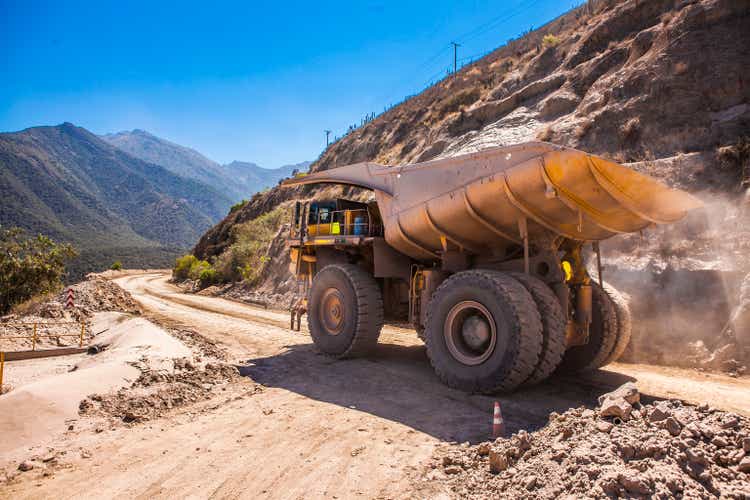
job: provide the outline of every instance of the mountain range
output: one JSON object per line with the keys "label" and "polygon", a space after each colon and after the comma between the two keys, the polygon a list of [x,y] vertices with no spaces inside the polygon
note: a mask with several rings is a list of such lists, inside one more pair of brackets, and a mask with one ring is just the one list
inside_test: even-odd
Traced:
{"label": "mountain range", "polygon": [[[171,267],[174,258],[227,213],[233,203],[277,181],[296,167],[258,173],[255,167],[245,172],[238,161],[224,168],[192,150],[163,140],[142,131],[116,134],[103,138],[70,123],[60,125],[35,127],[12,133],[0,133],[0,226],[20,226],[32,234],[41,233],[60,241],[72,243],[81,253],[69,267],[70,278],[76,278],[87,272],[103,269],[120,259],[125,267]],[[230,192],[226,186],[233,175],[236,188]],[[127,143],[128,147],[114,146],[118,141]]]}
{"label": "mountain range", "polygon": [[197,180],[215,188],[224,193],[234,202],[247,199],[254,193],[276,185],[279,180],[290,176],[294,170],[306,171],[311,161],[270,169],[262,167],[254,163],[235,161],[224,166],[207,158],[193,149],[176,144],[139,129],[100,136],[103,140],[135,157],[164,167],[177,175]]}

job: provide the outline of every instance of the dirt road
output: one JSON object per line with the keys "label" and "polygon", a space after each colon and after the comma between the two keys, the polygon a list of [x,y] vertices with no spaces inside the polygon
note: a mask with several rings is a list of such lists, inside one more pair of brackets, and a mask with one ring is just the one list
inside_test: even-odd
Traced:
{"label": "dirt road", "polygon": [[333,361],[316,353],[306,332],[288,331],[288,315],[216,298],[182,294],[159,272],[121,277],[115,281],[132,293],[152,318],[171,326],[187,326],[224,345],[241,372],[266,387],[262,392],[243,396],[239,387],[226,393],[234,397],[198,405],[149,423],[76,436],[76,443],[90,452],[91,458],[71,460],[68,467],[39,482],[23,479],[7,488],[10,497],[168,497],[369,498],[407,497],[412,487],[412,470],[430,456],[435,446],[444,441],[475,442],[488,438],[493,400],[500,399],[509,431],[538,428],[546,423],[550,412],[593,403],[598,395],[628,380],[635,380],[645,398],[680,398],[750,415],[750,379],[640,365],[614,365],[587,377],[555,379],[540,386],[498,398],[464,394],[441,385],[430,369],[423,347],[412,330],[385,327],[378,351],[368,359]]}

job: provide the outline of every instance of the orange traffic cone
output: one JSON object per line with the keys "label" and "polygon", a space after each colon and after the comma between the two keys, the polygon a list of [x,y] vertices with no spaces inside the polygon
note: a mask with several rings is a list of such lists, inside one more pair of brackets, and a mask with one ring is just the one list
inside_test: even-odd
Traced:
{"label": "orange traffic cone", "polygon": [[503,436],[505,432],[504,422],[502,417],[501,410],[499,402],[496,401],[494,404],[493,425],[493,438],[497,438]]}

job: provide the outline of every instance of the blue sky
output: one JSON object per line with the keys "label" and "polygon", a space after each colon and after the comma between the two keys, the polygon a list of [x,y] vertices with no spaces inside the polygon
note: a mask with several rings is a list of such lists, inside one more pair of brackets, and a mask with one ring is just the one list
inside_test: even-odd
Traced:
{"label": "blue sky", "polygon": [[316,158],[324,147],[326,128],[338,135],[365,115],[421,90],[431,78],[439,78],[452,63],[451,40],[460,42],[459,59],[489,51],[533,26],[538,27],[577,4],[571,0],[366,1],[316,2],[141,2],[0,0],[0,131],[13,131],[36,125],[51,125],[69,121],[99,134],[139,128],[197,150],[220,163],[236,160],[251,161],[270,167]]}

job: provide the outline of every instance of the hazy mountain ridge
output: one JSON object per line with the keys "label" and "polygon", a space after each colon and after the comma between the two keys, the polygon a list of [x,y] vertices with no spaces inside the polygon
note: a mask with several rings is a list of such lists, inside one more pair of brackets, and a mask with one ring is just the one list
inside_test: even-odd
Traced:
{"label": "hazy mountain ridge", "polygon": [[169,265],[178,251],[186,247],[215,222],[225,215],[232,201],[216,189],[191,179],[178,176],[161,166],[138,159],[107,143],[85,129],[65,123],[58,126],[34,127],[18,132],[0,134],[0,223],[4,226],[19,226],[33,233],[43,233],[56,239],[73,243],[82,253],[72,266],[74,275],[108,266],[114,259],[121,259],[126,266]]}
{"label": "hazy mountain ridge", "polygon": [[197,180],[213,187],[224,193],[234,202],[250,198],[254,193],[273,186],[280,180],[290,176],[293,170],[306,170],[312,162],[306,162],[269,169],[250,162],[234,161],[224,166],[206,157],[195,150],[161,138],[142,130],[134,130],[102,135],[101,138],[116,147],[138,158],[164,167],[177,175]]}

